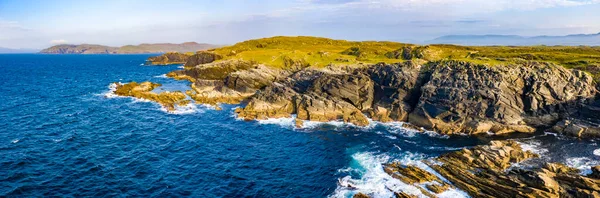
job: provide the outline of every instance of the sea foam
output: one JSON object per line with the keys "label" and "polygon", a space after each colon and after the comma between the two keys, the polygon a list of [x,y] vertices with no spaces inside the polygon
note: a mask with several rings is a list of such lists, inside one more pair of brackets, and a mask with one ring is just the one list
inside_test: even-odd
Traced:
{"label": "sea foam", "polygon": [[544,148],[541,147],[541,142],[536,140],[531,140],[527,141],[518,141],[523,151],[530,151],[537,154],[542,155],[548,152],[548,150]]}
{"label": "sea foam", "polygon": [[202,109],[198,108],[198,105],[191,103],[189,103],[189,104],[181,106],[182,105],[175,105],[175,109],[172,111],[168,111],[165,107],[161,107],[161,111],[162,111],[169,114],[182,115],[187,114],[200,113],[204,112]]}
{"label": "sea foam", "polygon": [[166,74],[161,74],[163,75],[153,76],[156,78],[168,78]]}
{"label": "sea foam", "polygon": [[[108,88],[109,90],[100,94],[101,95],[107,98],[116,98],[123,97],[125,96],[120,96],[115,94],[114,92],[116,91],[117,87],[117,83],[113,83],[109,84]],[[120,82],[119,83],[120,85]]]}
{"label": "sea foam", "polygon": [[[392,177],[383,170],[383,164],[391,161],[391,157],[384,154],[378,155],[368,152],[360,152],[352,155],[352,162],[350,167],[338,170],[338,172],[358,172],[361,178],[353,178],[349,175],[339,179],[338,186],[334,192],[329,197],[335,198],[340,197],[350,197],[357,193],[363,193],[373,197],[395,197],[394,192],[402,192],[420,197],[427,197],[416,186],[407,184]],[[399,160],[394,160],[406,165],[414,165],[427,171],[431,172],[443,180],[447,182],[444,178],[422,162],[426,156],[421,154],[416,154],[408,152]],[[469,197],[465,192],[455,189],[450,189],[435,196],[440,197]],[[424,186],[425,183],[416,185]]]}
{"label": "sea foam", "polygon": [[587,175],[592,173],[591,168],[593,166],[599,165],[600,161],[594,160],[590,158],[586,157],[573,157],[571,158],[567,158],[566,160],[566,164],[567,166],[579,169],[581,174],[583,175]]}

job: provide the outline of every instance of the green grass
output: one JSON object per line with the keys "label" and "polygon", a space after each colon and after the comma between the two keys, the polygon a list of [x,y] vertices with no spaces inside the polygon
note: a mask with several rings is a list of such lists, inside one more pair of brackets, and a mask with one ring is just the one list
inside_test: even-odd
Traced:
{"label": "green grass", "polygon": [[380,63],[394,63],[409,60],[437,61],[444,60],[460,60],[489,66],[513,64],[528,61],[551,62],[570,68],[575,68],[590,72],[596,76],[600,76],[600,47],[574,46],[470,46],[444,45],[417,45],[393,42],[375,41],[366,41],[360,42],[303,36],[295,37],[278,36],[241,42],[234,45],[210,50],[224,57],[223,60],[235,59],[254,62],[278,68],[285,68],[295,64],[314,67],[323,67],[329,65],[346,65],[363,63],[367,64]]}

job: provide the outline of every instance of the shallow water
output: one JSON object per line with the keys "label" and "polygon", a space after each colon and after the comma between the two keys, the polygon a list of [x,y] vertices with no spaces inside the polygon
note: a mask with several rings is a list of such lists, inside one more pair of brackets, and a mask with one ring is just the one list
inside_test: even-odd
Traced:
{"label": "shallow water", "polygon": [[[382,173],[381,163],[395,161],[420,165],[418,160],[437,156],[443,153],[485,143],[492,138],[486,137],[450,137],[406,131],[397,124],[373,124],[363,129],[337,122],[325,123],[308,122],[306,128],[294,129],[291,119],[245,122],[236,119],[232,111],[237,105],[225,105],[221,112],[202,105],[194,105],[169,114],[156,103],[108,95],[111,82],[150,81],[165,84],[155,91],[186,89],[186,83],[166,78],[162,75],[177,68],[181,65],[161,66],[141,66],[150,55],[24,55],[0,55],[0,153],[0,196],[188,196],[227,197],[251,196],[264,197],[349,197],[358,191],[367,192],[384,197],[390,195],[386,188],[408,190],[412,189]],[[600,161],[598,143],[591,141],[583,141],[541,133],[536,136],[517,138],[531,149],[543,153],[546,160],[560,161],[584,169]],[[450,197],[461,196],[459,191],[449,191],[443,195]],[[340,187],[337,183],[358,186],[359,190]]]}

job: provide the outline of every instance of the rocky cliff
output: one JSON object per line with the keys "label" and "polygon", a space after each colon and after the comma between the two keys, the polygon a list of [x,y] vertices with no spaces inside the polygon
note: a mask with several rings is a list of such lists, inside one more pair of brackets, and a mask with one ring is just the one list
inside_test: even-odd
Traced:
{"label": "rocky cliff", "polygon": [[156,56],[148,58],[146,65],[160,65],[179,64],[185,64],[188,60],[191,55],[186,53],[173,52],[169,52],[158,56]]}
{"label": "rocky cliff", "polygon": [[533,132],[539,128],[549,128],[559,121],[569,117],[575,109],[589,103],[597,93],[592,77],[581,71],[566,69],[560,66],[546,63],[537,63],[492,67],[457,61],[442,61],[422,65],[412,62],[396,64],[380,64],[344,70],[333,71],[326,69],[317,70],[309,68],[301,70],[276,83],[271,84],[252,97],[245,108],[238,110],[240,116],[247,119],[264,119],[270,117],[288,117],[292,114],[297,114],[298,119],[319,121],[342,120],[361,126],[368,125],[367,118],[382,122],[395,121],[407,121],[414,125],[446,134],[473,134],[489,132],[496,134],[514,132]]}
{"label": "rocky cliff", "polygon": [[[493,53],[495,48],[468,48],[457,46],[417,46],[394,43],[357,43],[319,38],[311,40],[304,37],[290,39],[275,37],[267,39],[243,42],[234,46],[199,52],[188,57],[183,70],[171,72],[168,77],[193,81],[192,89],[186,93],[198,102],[216,105],[220,103],[248,103],[245,107],[235,110],[239,117],[249,120],[296,116],[298,125],[304,120],[319,121],[340,120],[360,126],[367,126],[370,120],[383,122],[400,121],[445,134],[472,134],[487,133],[500,134],[516,132],[529,133],[542,129],[551,129],[557,132],[582,137],[600,137],[600,132],[597,115],[600,109],[600,102],[595,102],[598,91],[593,72],[585,72],[549,62],[509,58],[484,59],[484,56],[511,57],[505,49],[497,49],[500,53]],[[542,51],[576,53],[577,49],[565,48],[543,48]],[[337,55],[324,51],[313,52],[313,48],[323,44],[323,48],[340,50]],[[288,55],[261,57],[267,54],[282,53],[282,49],[291,47],[299,49],[290,51]],[[486,54],[471,51],[462,59],[461,50],[480,50]],[[369,63],[361,62],[381,59],[395,63]],[[318,66],[321,60],[333,59],[327,66]],[[297,58],[289,54],[302,54],[307,51],[304,58]],[[528,48],[514,48],[515,52],[533,50]],[[166,54],[161,60],[171,60]],[[354,60],[340,61],[355,56]]]}

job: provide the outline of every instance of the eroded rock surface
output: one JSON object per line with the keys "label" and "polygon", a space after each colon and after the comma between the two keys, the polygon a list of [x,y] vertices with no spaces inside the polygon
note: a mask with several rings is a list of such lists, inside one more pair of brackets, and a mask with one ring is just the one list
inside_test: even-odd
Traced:
{"label": "eroded rock surface", "polygon": [[221,58],[223,57],[219,55],[211,52],[205,51],[198,51],[197,53],[189,57],[185,64],[186,67],[191,67],[203,64],[211,63],[217,60],[223,59]]}
{"label": "eroded rock surface", "polygon": [[489,67],[460,62],[449,61],[435,65],[431,70],[431,78],[421,89],[422,93],[418,104],[409,116],[409,121],[413,124],[448,134],[459,133],[477,133],[490,132],[497,133],[520,132],[532,132],[538,127],[550,127],[562,117],[567,116],[573,108],[594,97],[597,92],[592,77],[580,71],[566,69],[560,66],[544,63],[530,63],[522,65],[499,67]]}
{"label": "eroded rock surface", "polygon": [[407,184],[436,184],[432,187],[426,186],[425,188],[419,187],[425,196],[438,193],[441,189],[456,188],[464,191],[474,197],[600,197],[600,179],[597,175],[600,170],[596,170],[590,176],[579,175],[579,170],[557,163],[547,163],[543,166],[526,169],[515,167],[513,165],[539,156],[529,151],[524,151],[516,141],[493,141],[488,145],[479,146],[446,154],[431,160],[423,161],[443,178],[437,176],[431,172],[414,166],[406,166],[399,163],[386,164],[383,169],[393,177],[398,179]]}
{"label": "eroded rock surface", "polygon": [[116,83],[116,88],[114,94],[122,96],[134,97],[140,99],[144,99],[156,102],[163,106],[167,111],[174,111],[176,105],[187,105],[190,101],[185,99],[187,98],[184,93],[178,91],[172,92],[167,91],[163,92],[157,93],[151,91],[158,87],[162,85],[161,84],[149,82],[145,82],[139,83],[135,82],[131,82],[126,84]]}
{"label": "eroded rock surface", "polygon": [[[193,82],[192,89],[186,93],[199,103],[217,104],[222,103],[236,104],[248,100],[247,106],[236,111],[239,116],[247,120],[297,116],[300,120],[323,121],[340,120],[360,126],[369,125],[369,119],[384,122],[397,121],[408,122],[419,127],[445,134],[467,134],[490,133],[499,134],[515,132],[531,133],[537,130],[551,128],[555,131],[580,137],[598,137],[600,133],[598,125],[588,119],[598,114],[600,105],[590,105],[598,92],[592,76],[581,71],[568,69],[551,63],[523,62],[514,65],[490,66],[458,61],[425,62],[416,60],[393,64],[330,66],[323,68],[314,68],[301,63],[291,63],[286,68],[275,68],[242,60],[222,60],[221,56],[209,51],[200,51],[188,58],[185,69],[168,73],[169,77]],[[588,113],[577,111],[584,108]]]}
{"label": "eroded rock surface", "polygon": [[555,132],[577,137],[582,138],[600,138],[600,100],[596,99],[593,103],[589,104],[585,104],[575,109],[573,113],[569,117],[562,120],[557,123],[552,129]]}
{"label": "eroded rock surface", "polygon": [[539,128],[549,128],[562,119],[569,117],[575,108],[588,103],[597,93],[592,77],[580,71],[566,69],[560,66],[546,63],[530,63],[519,65],[494,67],[454,61],[439,62],[420,65],[410,61],[404,63],[388,65],[384,64],[333,71],[326,69],[316,69],[308,68],[301,70],[258,93],[255,97],[251,98],[248,107],[238,111],[245,119],[262,119],[276,115],[283,118],[287,114],[297,114],[297,118],[318,121],[342,120],[361,126],[367,125],[367,117],[377,121],[408,121],[415,125],[446,134],[473,134],[489,132],[497,134],[515,132],[533,132]]}
{"label": "eroded rock surface", "polygon": [[158,56],[156,56],[148,58],[148,60],[146,64],[157,65],[181,64],[185,64],[190,56],[190,54],[175,52],[169,52]]}

